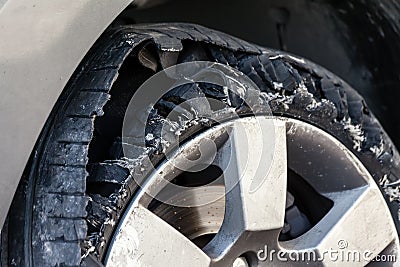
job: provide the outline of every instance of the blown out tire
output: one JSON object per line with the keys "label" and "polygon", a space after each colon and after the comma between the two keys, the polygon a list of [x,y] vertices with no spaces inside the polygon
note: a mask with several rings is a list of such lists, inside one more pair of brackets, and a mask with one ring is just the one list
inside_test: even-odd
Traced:
{"label": "blown out tire", "polygon": [[176,125],[176,130],[182,130],[184,139],[210,125],[203,125],[179,129],[183,125],[165,117],[178,103],[189,99],[194,93],[223,101],[227,104],[219,109],[234,108],[246,115],[246,108],[240,97],[227,94],[221,89],[198,85],[183,87],[173,91],[153,107],[152,117],[143,122],[138,115],[137,124],[147,125],[146,131],[153,134],[155,140],[146,143],[146,147],[136,146],[137,155],[130,169],[124,167],[124,160],[121,147],[121,130],[124,112],[135,90],[148,78],[156,72],[175,64],[194,61],[213,61],[228,65],[246,74],[260,88],[259,97],[264,101],[268,95],[268,104],[275,115],[291,117],[313,124],[337,138],[361,160],[380,187],[398,227],[399,198],[397,194],[400,174],[399,161],[397,151],[380,125],[356,91],[332,73],[306,60],[288,54],[259,47],[225,34],[196,25],[178,24],[159,24],[119,28],[106,33],[94,47],[74,75],[54,109],[44,129],[13,203],[2,238],[2,263],[6,266],[73,266],[80,265],[87,255],[102,260],[115,226],[112,222],[117,222],[135,190],[134,176],[146,176],[140,155],[147,153],[155,164],[164,158],[163,152],[167,149],[162,142],[158,142],[161,127],[166,124]]}

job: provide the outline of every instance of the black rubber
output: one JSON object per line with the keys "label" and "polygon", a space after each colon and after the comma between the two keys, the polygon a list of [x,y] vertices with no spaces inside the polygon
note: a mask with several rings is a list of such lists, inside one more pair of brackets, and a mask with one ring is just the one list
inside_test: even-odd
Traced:
{"label": "black rubber", "polygon": [[[191,124],[190,120],[178,123],[169,121],[166,116],[175,106],[195,95],[202,95],[222,101],[226,105],[221,108],[221,117],[229,117],[232,107],[240,114],[247,115],[250,111],[238,95],[225,93],[220,87],[203,84],[194,84],[179,87],[165,95],[154,107],[149,120],[143,121],[138,114],[137,122],[153,134],[154,139],[146,142],[146,147],[136,145],[137,157],[129,162],[122,157],[120,133],[125,109],[136,88],[156,71],[178,63],[200,60],[214,61],[231,66],[248,75],[260,89],[257,97],[261,113],[264,105],[268,104],[275,115],[287,116],[306,121],[317,126],[333,135],[354,152],[365,165],[381,188],[398,226],[400,171],[398,153],[377,120],[369,111],[361,97],[343,81],[328,71],[306,60],[288,54],[259,47],[225,34],[196,25],[186,24],[153,24],[119,28],[105,34],[92,50],[70,82],[68,87],[54,109],[31,160],[31,165],[14,201],[3,238],[2,262],[6,266],[14,264],[18,266],[78,266],[88,253],[101,261],[115,225],[136,188],[134,178],[146,176],[149,162],[143,162],[141,155],[149,155],[153,164],[157,164],[168,150],[160,140],[160,129],[167,124],[182,132],[180,141],[207,127],[211,124]],[[201,110],[201,106],[193,107]]]}

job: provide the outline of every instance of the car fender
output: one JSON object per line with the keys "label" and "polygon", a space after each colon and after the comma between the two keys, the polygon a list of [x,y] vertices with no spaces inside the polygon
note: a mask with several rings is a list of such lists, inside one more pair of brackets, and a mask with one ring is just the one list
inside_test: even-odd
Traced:
{"label": "car fender", "polygon": [[104,30],[133,0],[108,0],[104,1],[94,0],[77,1],[61,0],[56,1],[52,0],[33,1],[29,0],[0,0],[0,134],[1,138],[0,145],[0,227],[2,227],[15,191],[32,150],[44,124],[60,94],[74,71],[84,56]]}

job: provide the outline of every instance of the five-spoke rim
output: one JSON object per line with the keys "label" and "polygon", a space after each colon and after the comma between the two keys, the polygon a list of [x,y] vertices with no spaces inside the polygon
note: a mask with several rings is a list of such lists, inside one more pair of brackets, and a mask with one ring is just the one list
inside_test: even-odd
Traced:
{"label": "five-spoke rim", "polygon": [[[398,237],[391,214],[379,189],[366,169],[347,148],[334,138],[316,127],[300,121],[286,118],[246,117],[220,124],[200,134],[184,144],[149,177],[135,196],[120,222],[109,248],[106,260],[107,266],[167,266],[171,264],[179,266],[262,266],[270,264],[279,265],[293,260],[289,255],[305,253],[313,253],[316,258],[296,258],[313,265],[333,265],[337,264],[364,265],[388,247],[392,246],[397,255]],[[201,249],[180,232],[148,209],[154,195],[163,193],[169,184],[164,178],[177,171],[173,162],[186,155],[205,138],[217,139],[223,135],[228,136],[215,154],[209,154],[215,164],[225,171],[223,176],[226,193],[211,201],[225,200],[225,214],[221,227],[212,240]],[[278,237],[284,225],[287,187],[287,174],[288,166],[300,175],[319,193],[333,202],[333,206],[325,216],[307,232],[292,240],[279,242]],[[260,252],[266,253],[265,248],[281,253],[279,258],[260,259]],[[339,256],[332,257],[327,253],[338,250]],[[205,205],[209,203],[197,203],[195,198],[189,205]],[[346,254],[348,258],[338,257]],[[213,183],[205,186],[216,186]]]}

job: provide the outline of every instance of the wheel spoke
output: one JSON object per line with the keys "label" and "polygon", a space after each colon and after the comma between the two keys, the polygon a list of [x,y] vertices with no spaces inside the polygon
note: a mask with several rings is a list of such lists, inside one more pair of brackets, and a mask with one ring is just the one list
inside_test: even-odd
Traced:
{"label": "wheel spoke", "polygon": [[117,234],[113,249],[107,260],[107,266],[197,266],[201,267],[210,265],[210,259],[201,249],[196,246],[188,239],[174,228],[144,207],[139,206],[133,208],[125,222]]}
{"label": "wheel spoke", "polygon": [[275,125],[269,121],[264,119],[258,119],[259,125],[254,126],[254,123],[242,123],[243,128],[238,125],[234,124],[232,160],[226,171],[226,187],[233,188],[226,196],[227,214],[232,214],[225,223],[232,224],[236,228],[238,223],[242,223],[243,230],[250,231],[258,231],[274,229],[278,229],[283,226],[286,197],[287,165],[286,164],[286,141],[284,124]]}
{"label": "wheel spoke", "polygon": [[[286,242],[285,246],[290,248],[290,250],[305,251],[315,251],[321,261],[327,264],[337,264],[342,265],[346,263],[352,266],[358,263],[361,267],[371,260],[387,247],[397,237],[391,221],[381,219],[390,216],[389,211],[382,208],[384,200],[378,188],[374,184],[366,187],[341,192],[333,193],[328,196],[335,202],[334,206],[322,220],[317,225],[304,235],[294,240]],[[330,251],[336,251],[333,256],[329,255]]]}
{"label": "wheel spoke", "polygon": [[232,244],[232,238],[236,243],[242,240],[253,245],[264,245],[265,241],[260,232],[273,230],[276,237],[283,226],[286,201],[287,168],[286,161],[286,134],[285,125],[282,121],[273,123],[267,119],[258,119],[254,119],[233,126],[233,131],[231,135],[231,144],[232,150],[231,159],[225,171],[225,185],[227,189],[225,218],[221,228],[217,235],[204,250],[213,257],[221,257]]}
{"label": "wheel spoke", "polygon": [[288,160],[290,168],[312,186],[315,190],[321,194],[349,190],[364,186],[368,184],[365,175],[367,171],[353,154],[349,153],[345,146],[331,136],[316,128],[310,131],[310,128],[303,125],[299,125],[292,122],[287,122]]}

